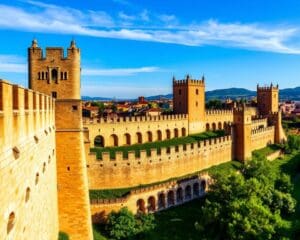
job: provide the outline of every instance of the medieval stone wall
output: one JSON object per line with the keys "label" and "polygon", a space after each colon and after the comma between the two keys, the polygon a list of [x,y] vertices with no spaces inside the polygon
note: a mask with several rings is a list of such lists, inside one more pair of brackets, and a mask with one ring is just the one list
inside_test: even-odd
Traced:
{"label": "medieval stone wall", "polygon": [[136,157],[134,152],[128,152],[128,158],[123,158],[122,152],[117,152],[115,159],[111,159],[108,152],[102,154],[102,160],[96,159],[95,154],[91,153],[87,156],[88,162],[88,167],[89,189],[104,189],[130,187],[162,181],[172,178],[183,176],[232,160],[232,141],[230,136],[226,136],[210,140],[203,141],[193,144],[180,145],[176,147],[164,148],[158,154],[157,149],[152,149],[149,157],[145,151],[140,151],[139,157]]}
{"label": "medieval stone wall", "polygon": [[179,205],[200,197],[204,196],[208,187],[210,178],[207,174],[201,174],[203,175],[193,176],[193,177],[175,181],[171,181],[164,183],[129,191],[129,194],[123,197],[112,199],[97,199],[91,200],[92,221],[95,223],[103,222],[111,211],[117,211],[125,206],[134,213],[142,212],[147,213],[155,212]]}
{"label": "medieval stone wall", "polygon": [[0,239],[41,239],[50,240],[57,239],[58,233],[58,216],[56,178],[56,157],[55,140],[54,117],[54,103],[52,99],[46,95],[23,88],[16,85],[12,85],[6,81],[0,80],[0,190],[0,197],[1,201],[0,210]]}
{"label": "medieval stone wall", "polygon": [[188,135],[188,120],[186,115],[182,114],[182,115],[165,115],[153,117],[130,117],[114,119],[94,119],[90,120],[86,119],[83,123],[85,128],[88,128],[89,132],[89,137],[92,148],[94,145],[94,141],[97,136],[101,138],[103,143],[102,146],[112,146],[133,145],[131,144],[150,142],[159,141]]}
{"label": "medieval stone wall", "polygon": [[266,147],[267,145],[272,144],[274,143],[274,139],[275,133],[274,126],[269,126],[269,127],[257,129],[251,131],[251,147],[252,151],[262,148]]}

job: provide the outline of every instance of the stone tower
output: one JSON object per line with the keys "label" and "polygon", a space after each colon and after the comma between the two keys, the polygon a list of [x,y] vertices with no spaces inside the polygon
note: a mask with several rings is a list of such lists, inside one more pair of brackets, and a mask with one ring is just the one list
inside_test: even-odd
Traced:
{"label": "stone tower", "polygon": [[259,114],[263,115],[267,115],[270,113],[274,112],[278,112],[279,90],[278,85],[274,87],[272,83],[270,86],[264,87],[259,87],[261,86],[257,85],[257,103]]}
{"label": "stone tower", "polygon": [[80,49],[76,47],[74,40],[67,51],[67,56],[64,56],[64,52],[63,48],[46,48],[45,56],[43,56],[43,51],[37,44],[35,39],[28,50],[29,72],[29,85],[31,89],[50,95],[56,99],[55,104],[56,149],[57,163],[57,171],[59,218],[59,226],[60,230],[68,233],[71,239],[84,239],[88,240],[92,239],[91,218],[89,203],[86,163],[84,145],[82,119],[82,108],[80,92]]}
{"label": "stone tower", "polygon": [[198,133],[204,131],[205,127],[204,128],[205,110],[205,88],[204,77],[200,80],[191,79],[189,75],[187,75],[186,79],[182,80],[176,80],[173,77],[173,106],[175,114],[188,114],[189,126],[189,134]]}
{"label": "stone tower", "polygon": [[242,106],[244,107],[234,109],[233,113],[234,115],[234,127],[233,131],[234,137],[233,135],[234,143],[234,154],[236,159],[242,162],[244,162],[251,159],[252,155],[251,138],[251,110],[249,109],[245,106]]}

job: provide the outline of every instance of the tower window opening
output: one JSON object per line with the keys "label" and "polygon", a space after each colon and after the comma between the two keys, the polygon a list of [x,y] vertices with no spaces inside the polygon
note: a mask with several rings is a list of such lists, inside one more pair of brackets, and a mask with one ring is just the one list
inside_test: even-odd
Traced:
{"label": "tower window opening", "polygon": [[196,107],[198,107],[198,102],[196,100]]}
{"label": "tower window opening", "polygon": [[41,74],[42,73],[38,72],[38,80],[42,79],[41,78]]}
{"label": "tower window opening", "polygon": [[52,96],[53,98],[57,98],[57,92],[52,92]]}
{"label": "tower window opening", "polygon": [[196,90],[196,95],[198,95],[199,94],[199,90],[197,88]]}
{"label": "tower window opening", "polygon": [[67,72],[64,72],[64,80],[67,80]]}
{"label": "tower window opening", "polygon": [[48,80],[48,72],[46,72],[45,75],[45,79]]}
{"label": "tower window opening", "polygon": [[178,94],[181,95],[181,89],[179,89]]}
{"label": "tower window opening", "polygon": [[56,82],[57,84],[58,76],[58,71],[56,69],[52,69],[51,74],[52,80]]}
{"label": "tower window opening", "polygon": [[78,110],[78,106],[74,105],[72,107],[73,112],[74,111]]}
{"label": "tower window opening", "polygon": [[44,80],[44,72],[42,72],[42,80]]}
{"label": "tower window opening", "polygon": [[62,81],[63,79],[63,73],[62,71],[60,75],[62,76],[60,77]]}

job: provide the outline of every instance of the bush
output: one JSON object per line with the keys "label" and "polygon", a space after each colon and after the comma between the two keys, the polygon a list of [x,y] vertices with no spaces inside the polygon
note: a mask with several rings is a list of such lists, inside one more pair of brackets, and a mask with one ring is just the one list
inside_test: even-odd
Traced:
{"label": "bush", "polygon": [[138,237],[151,230],[154,229],[155,225],[154,220],[155,222],[154,216],[151,214],[145,215],[147,214],[139,214],[135,216],[127,208],[123,208],[118,212],[111,212],[108,217],[107,231],[112,239],[132,239]]}
{"label": "bush", "polygon": [[69,236],[65,233],[63,232],[59,232],[59,235],[58,240],[69,240]]}

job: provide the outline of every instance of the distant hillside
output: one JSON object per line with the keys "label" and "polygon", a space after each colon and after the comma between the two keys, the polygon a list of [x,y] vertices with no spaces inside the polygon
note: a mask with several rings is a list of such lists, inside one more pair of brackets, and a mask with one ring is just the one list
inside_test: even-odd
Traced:
{"label": "distant hillside", "polygon": [[[206,91],[206,100],[215,99],[221,99],[223,100],[227,98],[235,99],[240,98],[250,98],[256,96],[256,91],[252,91],[247,89],[241,88],[229,88],[227,89],[219,89],[210,91]],[[299,87],[294,88],[280,89],[280,99],[283,100],[295,100],[300,101],[300,87]],[[173,94],[167,94],[165,95],[158,95],[146,97],[147,101],[148,100],[171,99],[173,98]],[[112,98],[94,97],[82,96],[82,99],[88,101],[106,101],[114,99]],[[115,99],[118,100],[137,100],[135,99]]]}

